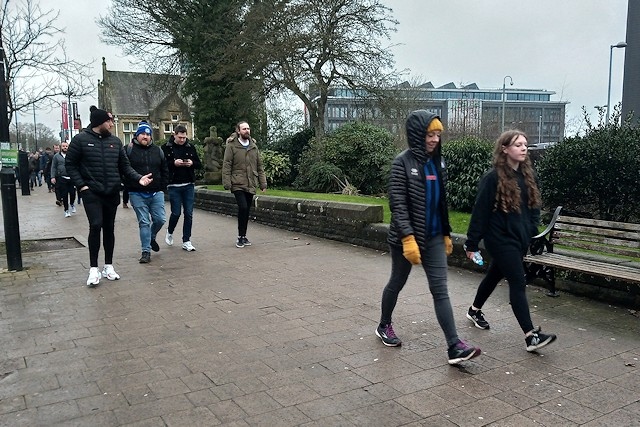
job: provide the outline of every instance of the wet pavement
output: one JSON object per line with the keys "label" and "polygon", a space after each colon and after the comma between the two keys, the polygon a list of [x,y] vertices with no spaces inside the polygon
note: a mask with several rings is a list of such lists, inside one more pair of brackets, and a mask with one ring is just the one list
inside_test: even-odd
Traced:
{"label": "wet pavement", "polygon": [[103,279],[95,290],[85,287],[88,272],[87,221],[82,207],[69,219],[46,190],[39,186],[30,196],[17,195],[22,240],[75,238],[80,247],[47,243],[42,251],[22,253],[23,271],[9,273],[5,255],[0,264],[0,426],[217,426],[576,426],[640,426],[640,319],[630,310],[566,294],[558,298],[545,297],[543,288],[527,288],[534,322],[559,339],[538,353],[526,353],[524,341],[508,303],[508,287],[502,283],[483,309],[492,329],[475,329],[464,316],[482,275],[468,270],[449,268],[449,288],[460,337],[482,348],[482,356],[454,367],[447,365],[445,339],[436,321],[423,270],[415,268],[399,299],[393,324],[404,345],[399,348],[386,348],[374,334],[378,319],[381,293],[390,272],[389,254],[250,223],[248,236],[254,245],[241,249],[235,248],[236,218],[195,210],[192,241],[198,251],[186,253],[180,245],[182,219],[174,235],[177,244],[169,248],[159,234],[160,252],[152,254],[151,264],[139,264],[140,247],[134,210],[118,209],[114,265],[122,279],[111,282]]}

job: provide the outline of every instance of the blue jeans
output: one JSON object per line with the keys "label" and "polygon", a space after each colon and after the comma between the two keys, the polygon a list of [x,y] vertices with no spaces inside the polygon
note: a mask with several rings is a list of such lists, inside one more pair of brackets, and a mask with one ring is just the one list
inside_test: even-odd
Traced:
{"label": "blue jeans", "polygon": [[182,186],[172,186],[168,187],[171,211],[168,228],[168,233],[173,234],[181,214],[181,210],[184,209],[184,216],[182,241],[185,242],[190,241],[192,229],[194,200],[195,198],[195,184],[189,184]]}
{"label": "blue jeans", "polygon": [[151,248],[150,244],[151,240],[155,240],[157,234],[164,224],[166,220],[164,198],[164,193],[161,191],[155,193],[152,197],[142,197],[139,193],[131,192],[129,196],[131,204],[136,214],[138,220],[141,245],[142,252],[150,252]]}

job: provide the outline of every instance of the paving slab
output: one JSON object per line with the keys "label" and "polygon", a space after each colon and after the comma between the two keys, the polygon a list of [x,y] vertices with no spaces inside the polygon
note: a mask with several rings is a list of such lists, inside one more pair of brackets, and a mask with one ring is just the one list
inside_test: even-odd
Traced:
{"label": "paving slab", "polygon": [[[51,240],[22,253],[23,271],[7,271],[7,259],[0,259],[0,426],[70,425],[226,426],[417,426],[640,425],[640,319],[630,310],[567,294],[555,299],[544,296],[544,288],[527,287],[534,323],[558,335],[558,341],[538,353],[528,353],[508,301],[508,286],[502,282],[484,308],[491,330],[475,329],[464,316],[482,276],[474,271],[451,267],[448,274],[450,294],[460,337],[482,347],[483,355],[454,368],[447,364],[444,338],[436,319],[423,270],[414,269],[394,311],[394,324],[404,346],[387,349],[374,334],[379,315],[381,294],[391,269],[388,253],[250,223],[248,233],[253,246],[236,249],[236,218],[195,210],[192,241],[198,250],[188,253],[179,246],[182,220],[174,234],[175,246],[165,245],[163,228],[158,239],[161,251],[153,253],[150,264],[139,264],[140,248],[137,223],[133,209],[118,209],[114,265],[122,279],[112,282],[105,279],[93,290],[85,286],[89,265],[86,244],[88,225],[82,206],[68,219],[54,203],[54,195],[38,187],[28,196],[17,195],[21,240]],[[0,240],[4,240],[4,224],[0,224]]]}

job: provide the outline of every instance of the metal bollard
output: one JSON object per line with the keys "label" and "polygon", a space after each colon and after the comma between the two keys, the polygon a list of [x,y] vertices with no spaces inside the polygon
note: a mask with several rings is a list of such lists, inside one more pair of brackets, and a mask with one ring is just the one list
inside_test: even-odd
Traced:
{"label": "metal bollard", "polygon": [[23,271],[19,225],[15,177],[13,169],[9,168],[2,168],[0,175],[0,189],[2,201],[5,237],[8,270]]}

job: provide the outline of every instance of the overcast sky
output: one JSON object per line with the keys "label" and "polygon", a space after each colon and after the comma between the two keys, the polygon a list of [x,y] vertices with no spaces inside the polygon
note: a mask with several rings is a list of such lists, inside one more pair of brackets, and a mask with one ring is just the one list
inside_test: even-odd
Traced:
{"label": "overcast sky", "polygon": [[[506,75],[513,77],[514,88],[544,89],[557,92],[553,99],[567,101],[567,121],[581,117],[580,109],[584,105],[595,118],[594,105],[606,105],[610,46],[625,40],[626,30],[627,0],[538,0],[534,1],[488,0],[477,1],[467,0],[383,0],[393,11],[393,15],[400,22],[392,40],[397,69],[408,69],[410,76],[432,82],[436,87],[452,82],[457,85],[475,83],[481,88],[501,88]],[[55,9],[61,12],[59,25],[65,29],[68,54],[80,61],[92,61],[96,81],[101,78],[101,57],[106,57],[108,70],[142,71],[141,58],[124,58],[118,48],[104,45],[99,40],[100,31],[95,22],[99,15],[104,15],[110,2],[106,0],[38,0],[42,10]],[[613,49],[612,105],[621,101],[624,49]],[[59,128],[60,112],[38,112],[38,120],[55,129]],[[97,102],[97,92],[93,99],[87,98],[78,103],[84,124],[88,119],[88,107]],[[22,0],[12,0],[9,5],[15,4]]]}

